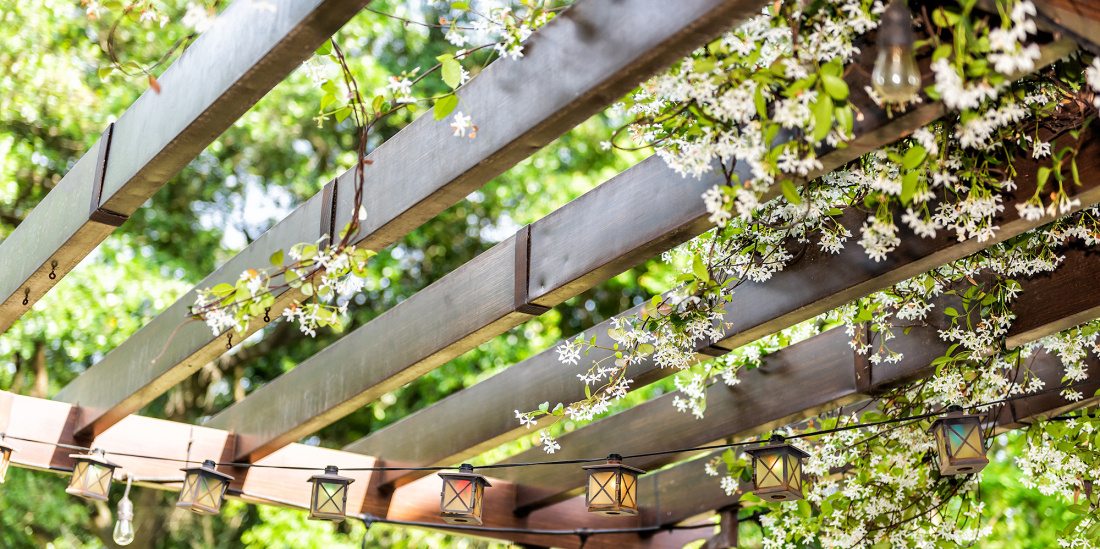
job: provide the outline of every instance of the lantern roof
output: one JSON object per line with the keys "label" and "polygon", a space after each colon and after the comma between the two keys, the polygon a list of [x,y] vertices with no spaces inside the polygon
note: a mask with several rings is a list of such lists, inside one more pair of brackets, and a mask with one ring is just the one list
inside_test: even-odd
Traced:
{"label": "lantern roof", "polygon": [[210,476],[214,476],[227,482],[233,481],[234,477],[223,473],[216,470],[216,463],[212,460],[205,460],[201,466],[183,468],[180,470],[188,474],[193,473],[205,473]]}
{"label": "lantern roof", "polygon": [[581,468],[586,470],[611,469],[625,469],[640,474],[646,474],[645,470],[623,464],[621,456],[617,454],[611,454],[608,458],[606,463],[583,466]]}
{"label": "lantern roof", "polygon": [[84,454],[70,454],[69,457],[75,460],[79,460],[93,462],[111,468],[119,468],[119,465],[110,461],[105,458],[105,452],[101,449],[96,449],[91,452]]}
{"label": "lantern roof", "polygon": [[783,450],[796,455],[801,458],[809,457],[808,453],[786,442],[782,436],[774,435],[769,440],[769,444],[763,446],[746,448],[744,452],[754,456],[776,450]]}
{"label": "lantern roof", "polygon": [[487,481],[483,475],[473,472],[473,467],[469,464],[462,464],[457,472],[441,472],[437,474],[444,479],[462,479],[464,478],[469,479],[487,487],[491,487],[491,484]]}
{"label": "lantern roof", "polygon": [[334,466],[326,466],[325,473],[312,476],[308,482],[338,482],[348,484],[355,482],[353,478],[341,476],[338,473],[338,467]]}
{"label": "lantern roof", "polygon": [[952,405],[947,408],[947,412],[936,418],[928,430],[928,432],[932,432],[939,424],[949,421],[956,421],[962,419],[969,419],[973,418],[980,421],[982,417],[980,414],[967,414],[960,405]]}

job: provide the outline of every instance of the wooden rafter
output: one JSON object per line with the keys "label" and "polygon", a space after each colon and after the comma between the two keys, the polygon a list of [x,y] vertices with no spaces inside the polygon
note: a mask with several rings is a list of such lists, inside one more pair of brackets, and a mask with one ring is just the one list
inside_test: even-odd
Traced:
{"label": "wooden rafter", "polygon": [[0,331],[5,331],[113,231],[259,99],[307,59],[313,51],[361,9],[370,0],[270,0],[262,5],[248,0],[241,0],[226,8],[212,28],[202,35],[159,77],[160,91],[147,90],[76,164],[25,220],[0,245],[0,256],[4,269],[0,284]]}
{"label": "wooden rafter", "polygon": [[[447,124],[423,116],[370,153],[365,189],[367,216],[357,240],[358,247],[381,250],[631,90],[636,85],[767,4],[762,0],[683,0],[671,12],[661,0],[633,0],[628,4],[585,1],[577,4],[531,35],[523,59],[495,62],[459,91],[463,106],[481,127],[477,140],[457,139]],[[79,430],[86,435],[100,433],[130,413],[134,413],[225,351],[225,340],[198,323],[179,328],[195,295],[189,292],[58,394],[56,398],[83,406]],[[243,270],[266,265],[271,253],[343,228],[351,219],[355,169],[345,173],[198,285],[198,289],[234,282]],[[272,310],[280,310],[292,300],[304,298],[296,289],[279,295]],[[250,321],[249,334],[264,327],[259,318]],[[553,69],[570,66],[567,75]]]}
{"label": "wooden rafter", "polygon": [[[581,363],[573,366],[561,364],[552,348],[511,367],[489,379],[415,413],[344,448],[405,465],[436,465],[456,463],[520,436],[527,431],[513,418],[512,409],[526,410],[538,402],[572,402],[585,397],[576,376],[587,371],[592,361],[607,359],[612,353],[603,349],[592,349]],[[922,239],[903,226],[900,232],[901,244],[884,262],[872,261],[858,245],[850,245],[835,255],[810,246],[800,260],[761,284],[749,284],[737,290],[728,306],[724,339],[712,345],[705,343],[696,348],[701,360],[728,351],[953,260],[964,257],[993,242],[980,243],[973,239],[961,242],[943,230],[935,239]],[[1021,317],[1008,340],[1015,346],[1023,338],[1034,339],[1077,324],[1097,313],[1096,309],[1083,309],[1080,314],[1055,325],[1044,319],[1041,305],[1021,310]],[[1019,217],[1016,208],[1008,207],[998,218],[996,241],[1003,241],[1049,222],[1049,218],[1032,222]],[[1018,190],[1005,203],[1034,194],[1039,164],[1027,158],[1018,160]],[[1085,134],[1080,161],[1083,173],[1100,173],[1100,140],[1094,132]],[[637,386],[642,386],[674,372],[647,359],[627,370]],[[1085,178],[1082,187],[1066,188],[1086,205],[1100,202],[1100,180]],[[430,427],[453,434],[430,445],[404,437],[406,432],[419,432]],[[857,234],[867,215],[853,208],[838,219],[853,234]],[[606,334],[610,320],[593,328],[599,346],[611,347],[612,342]],[[394,472],[386,474],[384,483],[400,483],[416,478],[416,473]],[[1068,134],[1055,144],[1061,147],[1073,141]],[[638,312],[637,308],[624,312],[628,315]],[[1093,296],[1096,292],[1085,292],[1081,295]]]}

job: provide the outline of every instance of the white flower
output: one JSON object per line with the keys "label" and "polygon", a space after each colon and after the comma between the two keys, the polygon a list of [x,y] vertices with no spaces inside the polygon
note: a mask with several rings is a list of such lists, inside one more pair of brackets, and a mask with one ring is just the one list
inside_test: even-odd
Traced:
{"label": "white flower", "polygon": [[[454,116],[451,126],[455,131],[453,136],[460,137],[465,137],[468,131],[473,128],[472,122],[470,117],[461,112],[457,112]],[[471,132],[470,138],[474,137],[474,132]]]}
{"label": "white flower", "polygon": [[213,25],[215,18],[209,9],[201,3],[190,2],[185,13],[181,20],[181,24],[192,29],[197,33],[201,33],[206,31]]}

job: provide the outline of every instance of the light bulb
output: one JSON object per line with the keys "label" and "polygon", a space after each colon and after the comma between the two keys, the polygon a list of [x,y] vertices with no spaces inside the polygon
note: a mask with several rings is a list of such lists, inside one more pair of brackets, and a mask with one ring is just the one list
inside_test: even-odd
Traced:
{"label": "light bulb", "polygon": [[903,0],[894,0],[887,8],[878,32],[878,54],[872,73],[872,84],[875,92],[882,99],[888,102],[904,102],[912,100],[920,90],[921,82],[920,70],[915,57],[911,13]]}
{"label": "light bulb", "polygon": [[910,100],[919,92],[921,84],[920,70],[917,64],[912,47],[892,46],[880,49],[872,74],[872,80],[875,92],[882,99],[889,102],[905,102]]}
{"label": "light bulb", "polygon": [[134,541],[135,537],[135,530],[133,524],[133,505],[128,496],[132,479],[128,476],[127,481],[127,487],[124,495],[117,505],[117,521],[113,533],[113,539],[115,543],[121,546],[128,545]]}

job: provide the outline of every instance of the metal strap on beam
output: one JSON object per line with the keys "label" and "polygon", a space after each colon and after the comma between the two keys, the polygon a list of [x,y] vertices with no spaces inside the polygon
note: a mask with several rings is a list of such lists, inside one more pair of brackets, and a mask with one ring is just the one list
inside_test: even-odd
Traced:
{"label": "metal strap on beam", "polygon": [[531,302],[529,294],[530,280],[530,255],[531,251],[530,240],[530,224],[517,231],[515,238],[516,247],[515,254],[515,293],[514,310],[521,313],[537,316],[549,311],[550,307],[535,304]]}
{"label": "metal strap on beam", "polygon": [[101,206],[101,201],[104,178],[110,153],[111,139],[113,133],[114,123],[110,123],[99,141],[99,151],[92,186],[92,192],[90,206],[89,220],[113,227],[120,227],[129,217],[106,209]]}

